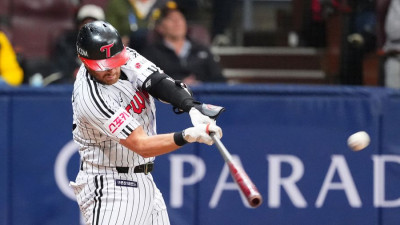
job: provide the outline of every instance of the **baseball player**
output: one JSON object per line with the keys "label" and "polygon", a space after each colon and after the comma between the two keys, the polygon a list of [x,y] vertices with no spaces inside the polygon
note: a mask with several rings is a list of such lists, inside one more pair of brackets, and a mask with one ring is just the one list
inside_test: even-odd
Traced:
{"label": "baseball player", "polygon": [[[70,184],[74,191],[82,214],[86,224],[96,225],[101,224],[126,225],[170,224],[165,204],[162,195],[153,180],[151,173],[155,156],[168,153],[187,143],[198,142],[210,145],[214,143],[208,133],[214,132],[218,138],[222,138],[222,129],[215,124],[215,119],[224,108],[216,106],[212,107],[195,101],[184,84],[172,79],[151,62],[140,55],[134,50],[123,46],[120,36],[115,28],[107,22],[97,21],[85,25],[79,32],[77,42],[77,53],[83,63],[77,75],[72,96],[73,114],[73,137],[75,142],[79,144],[79,150],[81,163],[79,172],[75,181]],[[174,133],[156,134],[156,111],[153,97],[171,104],[180,112],[188,112],[194,126]]]}

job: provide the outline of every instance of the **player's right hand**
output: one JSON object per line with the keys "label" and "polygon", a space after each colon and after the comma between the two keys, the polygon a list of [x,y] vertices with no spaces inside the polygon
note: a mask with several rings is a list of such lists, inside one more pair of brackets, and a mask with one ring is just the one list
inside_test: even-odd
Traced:
{"label": "player's right hand", "polygon": [[196,126],[188,128],[184,130],[183,136],[186,141],[191,143],[196,142],[203,143],[208,145],[212,145],[214,142],[210,136],[209,133],[214,133],[217,138],[222,138],[222,129],[218,126],[217,125],[212,123],[207,123],[209,124],[200,124]]}

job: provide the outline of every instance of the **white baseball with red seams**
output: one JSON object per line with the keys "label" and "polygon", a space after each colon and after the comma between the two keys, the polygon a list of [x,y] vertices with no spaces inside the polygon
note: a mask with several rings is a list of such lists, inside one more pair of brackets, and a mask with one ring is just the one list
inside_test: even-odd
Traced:
{"label": "white baseball with red seams", "polygon": [[367,132],[363,131],[360,131],[355,133],[350,136],[349,137],[347,141],[348,146],[354,151],[360,151],[366,148],[370,143],[370,137]]}

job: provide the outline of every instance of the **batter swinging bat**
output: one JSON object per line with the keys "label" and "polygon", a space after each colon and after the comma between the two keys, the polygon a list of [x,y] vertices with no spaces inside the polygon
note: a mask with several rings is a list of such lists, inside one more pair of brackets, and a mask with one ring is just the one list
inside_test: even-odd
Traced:
{"label": "batter swinging bat", "polygon": [[250,206],[254,208],[259,207],[262,203],[262,197],[256,187],[250,179],[246,173],[243,168],[242,168],[234,162],[231,155],[220,140],[212,133],[210,135],[218,149],[224,160],[227,164],[229,168],[231,175],[239,187],[242,193],[246,198]]}

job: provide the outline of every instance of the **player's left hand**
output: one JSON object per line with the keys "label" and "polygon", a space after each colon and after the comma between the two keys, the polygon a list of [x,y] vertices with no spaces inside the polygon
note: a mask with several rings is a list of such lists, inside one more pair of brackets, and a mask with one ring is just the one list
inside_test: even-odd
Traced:
{"label": "player's left hand", "polygon": [[212,124],[216,124],[216,119],[220,114],[222,112],[225,110],[224,107],[216,106],[208,104],[194,104],[196,105],[190,109],[189,113],[193,126],[196,126],[202,124],[208,124],[208,123]]}
{"label": "player's left hand", "polygon": [[193,106],[189,112],[189,113],[193,126],[198,126],[198,125],[211,123],[212,124],[216,124],[216,122],[215,120],[210,118],[210,117],[203,114],[198,110],[194,107]]}

